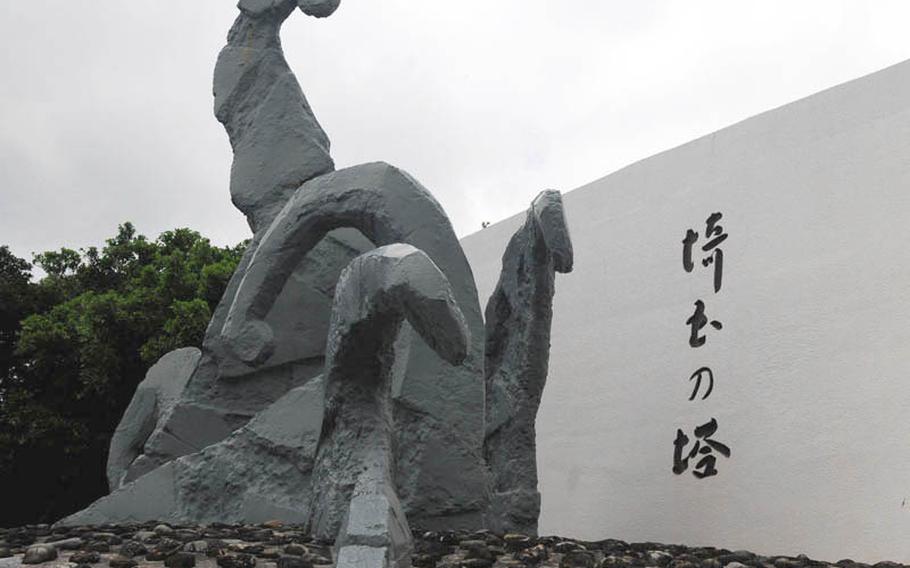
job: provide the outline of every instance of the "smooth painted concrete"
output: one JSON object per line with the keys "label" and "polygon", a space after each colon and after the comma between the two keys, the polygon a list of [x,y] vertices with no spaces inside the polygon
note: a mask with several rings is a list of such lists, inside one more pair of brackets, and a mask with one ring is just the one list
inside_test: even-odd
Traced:
{"label": "smooth painted concrete", "polygon": [[[565,206],[575,248],[575,271],[557,280],[550,371],[538,419],[538,458],[542,499],[541,532],[595,539],[608,537],[751,549],[765,554],[802,553],[833,561],[840,559],[910,561],[910,240],[910,62],[906,62],[761,115],[637,163],[565,195]],[[705,479],[673,474],[673,442],[679,427],[692,439],[692,429],[714,417],[720,425],[713,438],[731,447],[731,458],[718,458],[719,475]],[[505,244],[524,218],[523,213],[463,239],[483,303],[494,288]],[[717,210],[723,213],[725,266],[722,291],[713,293],[711,269],[682,270],[682,240],[689,227],[704,235],[706,217]],[[707,344],[690,348],[688,319],[698,298],[705,302],[707,316],[723,321],[723,331],[707,328]],[[689,402],[691,373],[705,364],[713,369],[717,385],[708,400]]]}

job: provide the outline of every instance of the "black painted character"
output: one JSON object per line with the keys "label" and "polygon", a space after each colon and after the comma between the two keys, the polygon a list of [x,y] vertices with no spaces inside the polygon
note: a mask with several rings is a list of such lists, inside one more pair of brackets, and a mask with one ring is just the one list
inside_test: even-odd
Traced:
{"label": "black painted character", "polygon": [[[721,212],[715,212],[708,217],[706,221],[705,239],[709,239],[707,243],[701,247],[702,252],[711,253],[701,260],[704,268],[714,264],[714,290],[716,294],[721,289],[723,272],[723,250],[717,247],[729,237],[724,231],[723,227],[718,223],[722,217]],[[689,228],[683,241],[683,267],[686,272],[691,272],[694,266],[692,250],[699,237],[699,233]]]}
{"label": "black painted character", "polygon": [[710,323],[711,326],[717,330],[721,330],[723,327],[722,323],[716,320],[709,321],[705,314],[705,304],[700,300],[695,301],[695,312],[686,320],[686,324],[690,326],[690,336],[689,341],[690,347],[695,348],[700,347],[706,343],[706,337],[700,333],[702,328]]}
{"label": "black painted character", "polygon": [[715,451],[728,459],[732,453],[729,447],[711,438],[716,432],[718,427],[717,419],[712,418],[710,422],[696,428],[694,434],[696,439],[693,447],[683,459],[683,453],[690,440],[681,429],[678,429],[674,445],[674,457],[673,474],[680,475],[688,469],[689,460],[702,456],[693,469],[693,475],[697,478],[701,479],[717,475]]}
{"label": "black painted character", "polygon": [[701,400],[705,400],[712,394],[714,387],[714,378],[713,371],[708,367],[701,367],[691,375],[689,381],[696,380],[695,385],[688,401],[694,401],[701,389],[703,376],[708,376],[708,386],[706,391],[701,398]]}

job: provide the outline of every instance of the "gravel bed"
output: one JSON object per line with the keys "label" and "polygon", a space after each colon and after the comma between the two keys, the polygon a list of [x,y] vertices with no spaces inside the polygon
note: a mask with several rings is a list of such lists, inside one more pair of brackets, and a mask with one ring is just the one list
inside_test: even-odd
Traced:
{"label": "gravel bed", "polygon": [[[260,525],[229,525],[181,526],[156,523],[68,527],[37,525],[0,530],[0,568],[18,568],[24,564],[64,568],[135,568],[140,567],[195,568],[327,568],[332,565],[332,542],[310,539],[300,527],[274,522]],[[746,551],[652,543],[632,543],[611,539],[593,542],[555,537],[533,537],[517,534],[496,535],[487,531],[467,532],[439,532],[415,530],[414,566],[421,568],[753,568],[866,568],[871,566],[846,559],[831,563],[814,560],[804,556],[762,556]],[[873,568],[903,568],[902,563],[878,562]]]}

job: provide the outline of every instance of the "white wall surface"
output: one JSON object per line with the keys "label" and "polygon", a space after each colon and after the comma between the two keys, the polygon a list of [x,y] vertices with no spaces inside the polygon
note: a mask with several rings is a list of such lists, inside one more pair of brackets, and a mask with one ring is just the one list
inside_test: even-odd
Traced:
{"label": "white wall surface", "polygon": [[[543,534],[721,546],[770,554],[805,554],[825,560],[910,560],[910,182],[910,61],[763,114],[637,163],[565,195],[575,249],[575,272],[558,277],[550,373],[537,423]],[[714,417],[720,426],[713,438],[731,446],[731,458],[718,457],[717,476],[705,479],[673,474],[673,443],[678,427],[694,438],[692,429]],[[682,240],[689,227],[703,235],[707,215],[723,212],[725,267],[722,291],[713,293],[711,269],[682,270]],[[484,302],[496,283],[506,242],[523,218],[523,213],[463,239]],[[697,298],[705,301],[707,316],[723,321],[723,330],[708,329],[706,345],[691,349],[687,323]],[[717,385],[708,400],[689,402],[691,373],[705,364],[713,369]]]}

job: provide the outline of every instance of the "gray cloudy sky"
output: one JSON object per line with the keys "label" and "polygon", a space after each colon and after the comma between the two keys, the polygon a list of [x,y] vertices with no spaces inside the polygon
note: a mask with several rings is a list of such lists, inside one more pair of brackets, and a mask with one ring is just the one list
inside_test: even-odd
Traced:
{"label": "gray cloudy sky", "polygon": [[[632,162],[779,105],[910,57],[910,2],[900,0],[343,0],[340,10],[328,20],[315,20],[298,13],[285,25],[285,52],[332,143],[338,167],[382,159],[408,170],[438,196],[461,236],[523,209],[540,189],[551,187],[567,191]],[[236,12],[232,0],[0,0],[0,240],[21,256],[50,248],[98,244],[127,219],[150,237],[175,226],[191,226],[220,244],[232,244],[249,235],[243,217],[231,206],[227,187],[231,155],[226,135],[211,114],[212,65]]]}

